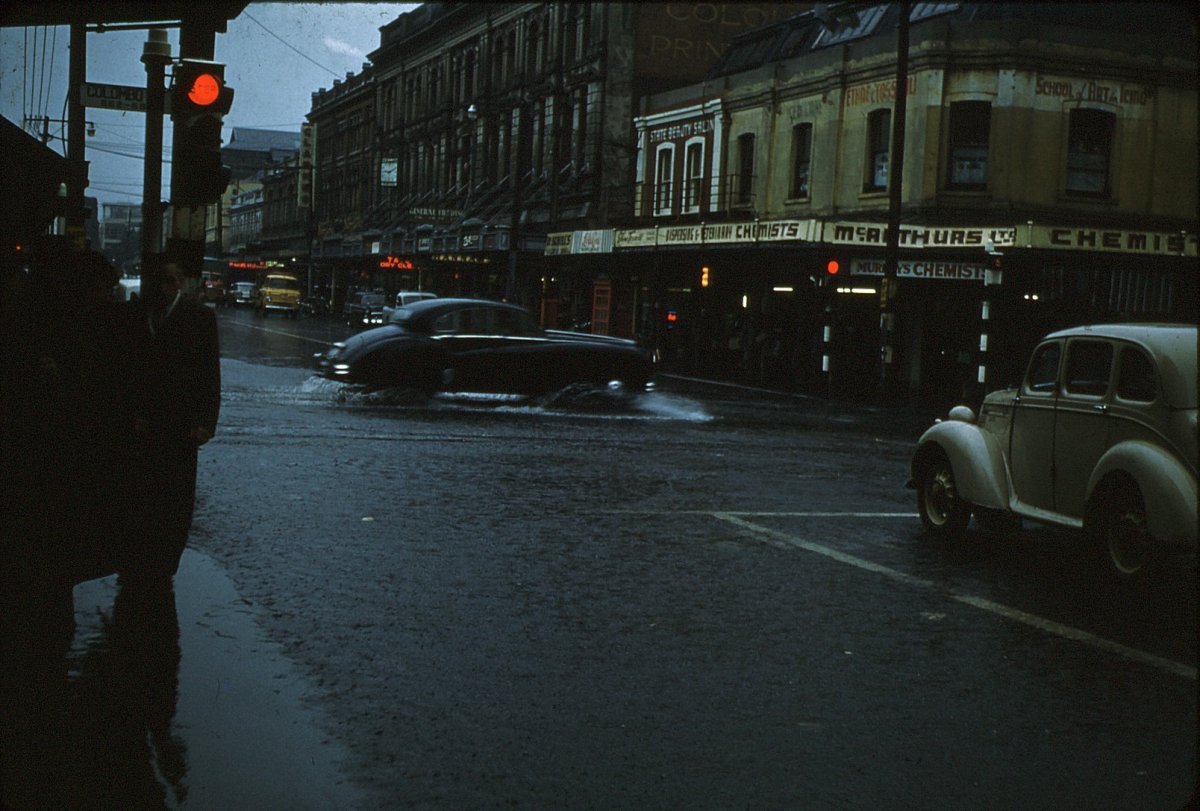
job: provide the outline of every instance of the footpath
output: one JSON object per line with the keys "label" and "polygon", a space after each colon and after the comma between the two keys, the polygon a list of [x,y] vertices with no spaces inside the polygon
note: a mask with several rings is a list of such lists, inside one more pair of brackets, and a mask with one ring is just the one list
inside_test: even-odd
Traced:
{"label": "footpath", "polygon": [[[135,739],[135,745],[100,757],[128,774],[152,775],[158,785],[130,788],[134,795],[159,794],[171,809],[345,809],[363,806],[363,795],[340,776],[338,764],[349,756],[344,747],[324,734],[321,711],[305,702],[306,681],[273,641],[267,640],[254,619],[255,609],[240,599],[231,580],[213,559],[189,548],[184,554],[174,583],[179,634],[177,680],[152,676],[144,667],[123,671],[108,660],[117,655],[109,644],[117,586],[115,576],[83,583],[75,588],[76,635],[71,655],[70,682],[77,686],[72,711],[104,720],[113,707],[133,707],[132,715],[162,720],[170,729],[156,729],[153,721],[142,735],[148,746],[136,746],[136,736],[109,736],[119,749],[123,740]],[[153,684],[137,683],[137,679],[95,678],[97,669],[145,675]],[[119,725],[129,719],[109,719]]]}

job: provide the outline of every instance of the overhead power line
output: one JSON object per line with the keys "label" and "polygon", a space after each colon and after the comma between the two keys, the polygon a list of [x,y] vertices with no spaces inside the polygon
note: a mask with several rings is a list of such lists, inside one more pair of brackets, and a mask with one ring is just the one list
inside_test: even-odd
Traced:
{"label": "overhead power line", "polygon": [[297,54],[316,66],[330,73],[336,78],[341,78],[340,74],[317,62],[283,38],[276,34],[270,29],[247,12],[243,10],[242,15],[246,17],[258,25],[266,32]]}

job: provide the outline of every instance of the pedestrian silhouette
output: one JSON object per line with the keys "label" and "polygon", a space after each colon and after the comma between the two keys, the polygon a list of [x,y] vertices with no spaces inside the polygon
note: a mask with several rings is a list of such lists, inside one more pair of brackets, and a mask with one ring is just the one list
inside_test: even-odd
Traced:
{"label": "pedestrian silhouette", "polygon": [[184,290],[185,277],[178,263],[167,262],[160,271],[160,289],[145,311],[144,327],[147,350],[146,434],[147,446],[144,468],[144,492],[149,504],[143,514],[144,544],[121,575],[158,582],[160,587],[174,575],[187,540],[194,510],[198,449],[215,434],[220,405],[220,375],[218,335],[214,313],[193,294]]}

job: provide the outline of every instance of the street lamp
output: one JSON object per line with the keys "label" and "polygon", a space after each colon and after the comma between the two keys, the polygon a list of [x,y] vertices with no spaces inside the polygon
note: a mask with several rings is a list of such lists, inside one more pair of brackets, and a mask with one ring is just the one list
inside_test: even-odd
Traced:
{"label": "street lamp", "polygon": [[479,113],[477,106],[472,102],[465,111],[466,118],[468,122],[469,138],[466,179],[467,187],[466,199],[464,207],[464,215],[470,214],[468,210],[475,183],[475,172],[477,141],[477,124]]}
{"label": "street lamp", "polygon": [[532,100],[526,94],[522,93],[514,110],[515,137],[511,139],[514,151],[512,173],[512,208],[509,235],[509,247],[508,267],[505,288],[505,300],[513,302],[517,291],[517,272],[522,195],[523,165],[524,148],[529,138],[529,130],[532,125],[532,111],[526,112]]}

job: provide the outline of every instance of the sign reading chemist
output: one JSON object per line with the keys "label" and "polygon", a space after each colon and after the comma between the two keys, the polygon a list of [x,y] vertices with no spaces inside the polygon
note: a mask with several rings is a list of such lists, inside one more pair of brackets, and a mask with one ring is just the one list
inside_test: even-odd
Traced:
{"label": "sign reading chemist", "polygon": [[[966,281],[984,281],[987,268],[984,264],[961,262],[933,261],[914,261],[904,260],[897,263],[897,278]],[[851,263],[851,275],[868,276],[884,276],[884,262],[879,260],[856,260]]]}

